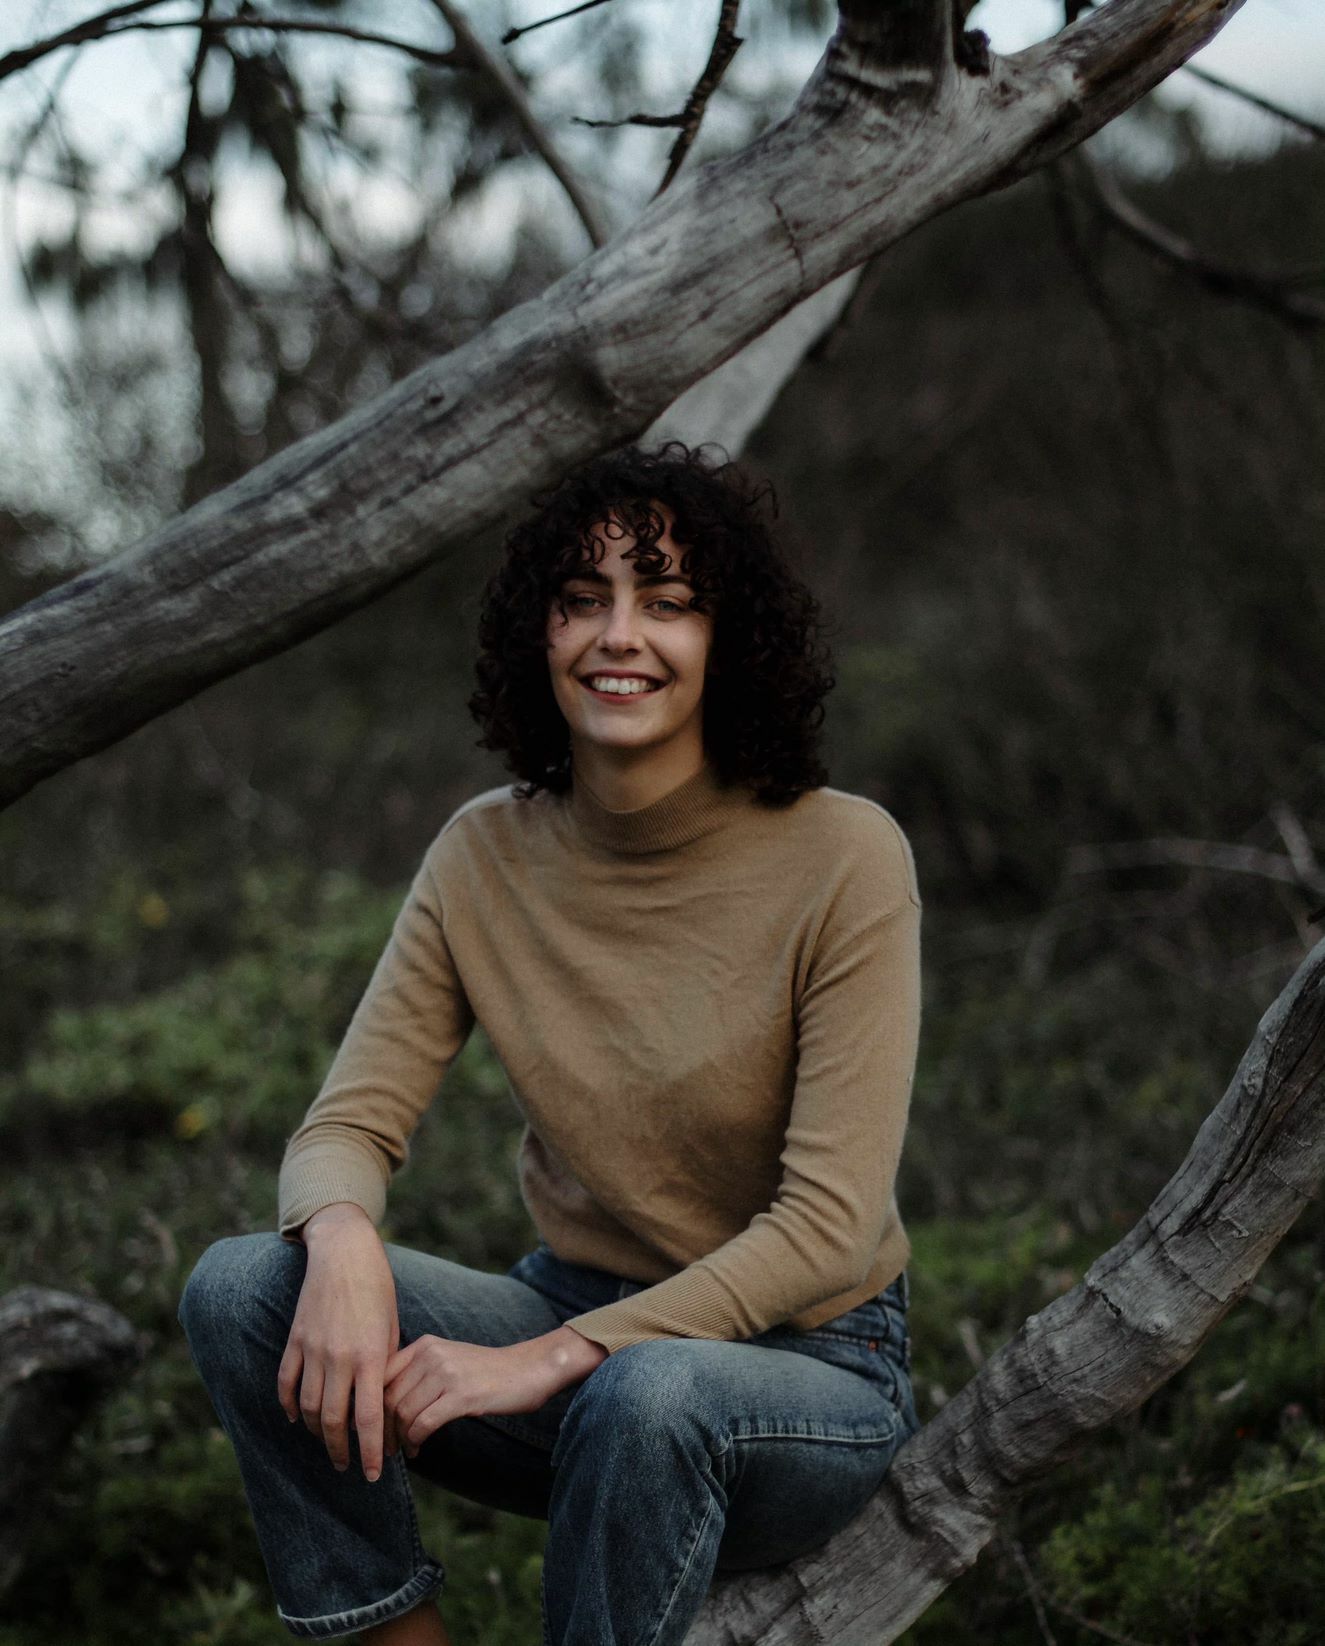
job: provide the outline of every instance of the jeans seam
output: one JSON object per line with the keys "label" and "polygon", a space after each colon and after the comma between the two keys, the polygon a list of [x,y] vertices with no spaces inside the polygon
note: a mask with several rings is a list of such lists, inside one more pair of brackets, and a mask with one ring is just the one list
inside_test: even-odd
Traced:
{"label": "jeans seam", "polygon": [[721,1457],[733,1445],[749,1441],[778,1440],[837,1445],[865,1446],[889,1444],[894,1440],[901,1425],[899,1419],[888,1432],[863,1436],[854,1436],[804,1433],[779,1430],[737,1434],[730,1437],[726,1446],[714,1457]]}
{"label": "jeans seam", "polygon": [[[278,1616],[291,1633],[308,1638],[322,1639],[357,1633],[363,1629],[403,1615],[442,1587],[446,1577],[445,1568],[438,1562],[426,1559],[407,1582],[383,1599],[336,1613],[312,1617],[294,1617],[277,1607]],[[394,1611],[382,1610],[394,1606]]]}
{"label": "jeans seam", "polygon": [[676,1598],[694,1561],[695,1556],[716,1506],[715,1480],[706,1464],[703,1469],[703,1477],[708,1493],[708,1502],[703,1516],[691,1541],[690,1549],[684,1564],[671,1589],[657,1623],[647,1639],[646,1646],[654,1646],[675,1605]]}

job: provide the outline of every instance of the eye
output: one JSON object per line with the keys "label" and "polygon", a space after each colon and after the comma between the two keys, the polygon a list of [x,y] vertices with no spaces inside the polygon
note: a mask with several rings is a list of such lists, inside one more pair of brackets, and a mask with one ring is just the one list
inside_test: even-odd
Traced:
{"label": "eye", "polygon": [[667,608],[674,613],[682,613],[689,609],[687,606],[669,597],[663,597],[652,603],[656,606]]}
{"label": "eye", "polygon": [[570,593],[563,596],[564,603],[569,609],[580,610],[595,603],[596,597],[588,594],[578,593]]}

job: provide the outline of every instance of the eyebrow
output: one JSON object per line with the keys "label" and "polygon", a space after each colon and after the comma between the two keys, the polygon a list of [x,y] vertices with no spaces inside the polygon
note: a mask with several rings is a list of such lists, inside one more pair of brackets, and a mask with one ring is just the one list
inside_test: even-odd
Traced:
{"label": "eyebrow", "polygon": [[[638,585],[647,586],[675,583],[688,588],[692,586],[687,578],[675,573],[657,573],[643,574],[636,572],[635,578]],[[599,569],[593,566],[568,572],[563,581],[582,580],[610,586],[611,579]]]}

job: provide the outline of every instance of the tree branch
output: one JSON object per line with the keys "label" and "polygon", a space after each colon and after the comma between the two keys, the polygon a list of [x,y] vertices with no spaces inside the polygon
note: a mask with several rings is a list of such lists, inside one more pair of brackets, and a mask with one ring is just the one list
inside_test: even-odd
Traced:
{"label": "tree branch", "polygon": [[1115,228],[1163,262],[1183,272],[1214,293],[1243,300],[1295,324],[1325,324],[1325,301],[1292,289],[1302,279],[1300,274],[1256,271],[1231,265],[1211,256],[1163,224],[1150,217],[1125,196],[1112,179],[1077,156],[1079,175],[1085,179],[1098,209]]}
{"label": "tree branch", "polygon": [[741,0],[722,0],[718,27],[706,64],[680,112],[673,115],[634,114],[622,118],[604,119],[576,117],[577,123],[594,128],[617,128],[627,125],[655,128],[679,128],[679,134],[670,152],[666,170],[654,196],[661,195],[672,181],[697,137],[707,105],[743,40],[734,33]]}
{"label": "tree branch", "polygon": [[718,1577],[686,1646],[720,1646],[737,1638],[751,1646],[806,1646],[829,1639],[837,1646],[880,1646],[897,1638],[978,1555],[1019,1497],[1075,1452],[1089,1435],[1131,1411],[1189,1361],[1226,1313],[1246,1294],[1265,1259],[1318,1189],[1325,1166],[1325,941],[1311,950],[1263,1019],[1228,1089],[1201,1128],[1185,1159],[1132,1232],[1093,1263],[1079,1284],[1034,1315],[897,1455],[879,1492],[854,1523],[822,1548],[775,1571]]}
{"label": "tree branch", "polygon": [[1293,126],[1316,140],[1325,140],[1325,125],[1315,122],[1202,67],[1189,63],[1183,66],[1186,73],[1208,85],[1238,98],[1265,113]]}
{"label": "tree branch", "polygon": [[501,37],[501,44],[506,45],[511,43],[526,34],[606,4],[610,0],[584,0],[579,4],[521,27],[512,27]]}
{"label": "tree branch", "polygon": [[1063,873],[1077,875],[1124,867],[1175,866],[1256,876],[1309,891],[1314,895],[1325,895],[1325,871],[1299,848],[1286,855],[1251,846],[1173,837],[1109,845],[1078,845],[1068,852]]}
{"label": "tree branch", "polygon": [[431,0],[453,32],[457,53],[467,58],[472,66],[485,74],[507,104],[520,127],[563,189],[580,219],[594,247],[601,247],[609,236],[605,223],[535,115],[522,85],[504,60],[488,49],[476,33],[463,12],[450,0]]}
{"label": "tree branch", "polygon": [[655,194],[663,193],[675,177],[698,135],[708,103],[743,41],[735,32],[741,0],[722,0],[717,30],[705,65],[676,121],[680,131],[669,155],[665,172]]}
{"label": "tree branch", "polygon": [[134,0],[56,34],[0,57],[0,80],[65,47],[78,46],[134,32],[194,29],[210,34],[260,30],[276,32],[328,35],[395,49],[430,66],[450,68],[465,66],[464,55],[451,51],[439,51],[351,26],[310,19],[278,18],[255,15],[225,18],[196,17],[168,19],[149,19],[130,16],[162,0]]}
{"label": "tree branch", "polygon": [[89,570],[0,622],[0,803],[236,670],[298,642],[455,548],[577,462],[639,434],[689,386],[731,357],[808,296],[955,203],[1011,181],[1082,140],[1213,36],[1241,0],[1117,0],[1033,51],[991,61],[987,76],[957,68],[948,0],[850,0],[822,60],[790,115],[738,153],[688,170],[630,227],[535,299],[342,419],[289,447],[112,562]]}

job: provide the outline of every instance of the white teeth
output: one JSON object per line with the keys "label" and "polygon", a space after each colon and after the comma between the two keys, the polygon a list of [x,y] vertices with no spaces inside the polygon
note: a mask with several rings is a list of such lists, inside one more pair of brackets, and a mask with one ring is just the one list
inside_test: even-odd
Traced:
{"label": "white teeth", "polygon": [[656,689],[653,683],[638,679],[624,679],[617,677],[600,676],[590,677],[589,684],[596,690],[619,695],[633,695]]}

